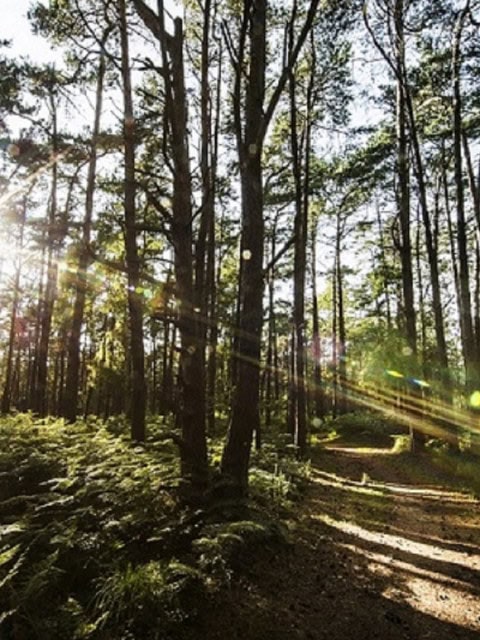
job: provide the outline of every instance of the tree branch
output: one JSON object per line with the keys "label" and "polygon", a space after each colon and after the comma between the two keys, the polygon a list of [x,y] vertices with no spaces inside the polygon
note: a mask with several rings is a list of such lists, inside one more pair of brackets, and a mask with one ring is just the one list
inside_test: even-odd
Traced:
{"label": "tree branch", "polygon": [[294,245],[295,241],[295,235],[293,235],[284,245],[280,250],[271,260],[263,270],[263,274],[264,276],[269,273],[276,264],[285,253]]}
{"label": "tree branch", "polygon": [[303,26],[289,58],[287,64],[283,69],[280,77],[265,112],[259,131],[259,141],[264,139],[266,132],[286,83],[296,63],[301,50],[309,32],[312,27],[317,9],[321,0],[311,0],[311,2]]}

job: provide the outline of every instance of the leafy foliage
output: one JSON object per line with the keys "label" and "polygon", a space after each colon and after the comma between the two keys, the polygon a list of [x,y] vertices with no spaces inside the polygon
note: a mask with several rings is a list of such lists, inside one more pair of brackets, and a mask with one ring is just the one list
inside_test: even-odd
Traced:
{"label": "leafy foliage", "polygon": [[[89,619],[96,611],[91,602],[92,589],[101,589],[99,579],[106,574],[113,563],[121,565],[126,557],[139,562],[149,538],[155,534],[159,540],[179,513],[174,491],[177,469],[169,452],[170,444],[132,448],[124,439],[109,432],[105,426],[96,421],[67,426],[61,421],[33,421],[30,416],[15,416],[4,421],[0,433],[2,444],[0,465],[2,481],[0,511],[2,518],[2,600],[10,614],[5,621],[8,637],[18,625],[42,638],[77,637],[66,633],[65,627],[78,630],[81,618]],[[172,554],[171,544],[164,543],[164,554]],[[97,625],[91,622],[86,637],[90,637]]]}
{"label": "leafy foliage", "polygon": [[[215,504],[195,512],[187,511],[178,500],[179,477],[178,458],[174,446],[166,437],[160,424],[149,425],[150,439],[145,446],[134,446],[128,441],[126,421],[119,419],[102,422],[94,418],[67,426],[62,420],[35,419],[28,413],[3,419],[0,426],[0,594],[1,598],[0,627],[3,638],[32,637],[51,640],[69,638],[195,638],[194,626],[206,597],[231,579],[233,570],[248,566],[253,550],[284,541],[284,533],[258,511],[245,504]],[[273,496],[283,501],[295,483],[289,479],[286,460],[281,473],[272,467],[273,451],[257,460],[252,482],[254,495],[265,504]]]}

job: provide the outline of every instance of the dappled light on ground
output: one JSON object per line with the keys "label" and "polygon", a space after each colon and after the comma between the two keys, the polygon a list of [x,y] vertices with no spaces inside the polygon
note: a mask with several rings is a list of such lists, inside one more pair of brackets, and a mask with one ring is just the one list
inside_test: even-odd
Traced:
{"label": "dappled light on ground", "polygon": [[[367,568],[370,572],[384,576],[387,582],[381,596],[394,601],[405,602],[422,613],[427,613],[443,621],[456,623],[459,615],[458,607],[461,602],[463,620],[460,625],[473,630],[480,630],[479,609],[479,590],[468,581],[457,578],[442,572],[441,565],[437,571],[424,569],[416,565],[414,561],[410,562],[399,560],[389,549],[384,553],[373,552],[354,544],[344,544],[340,546],[362,556],[368,560]],[[443,553],[440,549],[433,547],[430,550],[434,560],[439,560]],[[406,541],[398,547],[405,552],[409,552],[411,541]],[[403,581],[402,586],[398,586],[399,579]],[[476,559],[478,567],[478,555]]]}
{"label": "dappled light on ground", "polygon": [[393,455],[393,450],[385,448],[361,447],[346,447],[336,446],[334,447],[327,447],[336,451],[346,453],[346,454],[353,453],[356,455],[358,454],[373,455],[383,455],[387,456],[389,455]]}
{"label": "dappled light on ground", "polygon": [[[440,487],[436,484],[408,484],[394,483],[386,481],[377,483],[364,472],[362,477],[359,481],[324,471],[314,467],[311,474],[315,482],[321,484],[330,484],[338,486],[344,486],[351,490],[355,487],[360,487],[363,493],[369,493],[378,492],[382,494],[390,492],[394,494],[440,500],[444,502],[450,500],[460,503],[476,504],[476,500],[471,495],[457,491],[453,491]],[[393,449],[382,448],[329,446],[325,449],[359,461],[363,455],[367,459],[373,457],[378,458],[385,457],[384,464],[388,465],[394,458],[390,457],[396,455]],[[387,467],[384,472],[388,473]]]}
{"label": "dappled light on ground", "polygon": [[[377,438],[364,438],[360,448],[354,447],[354,437],[344,436],[316,450],[312,461],[311,484],[290,525],[292,544],[290,553],[267,557],[262,564],[253,567],[247,581],[233,587],[222,610],[224,625],[214,640],[229,636],[246,640],[262,640],[267,637],[283,640],[475,640],[480,637],[480,504],[470,493],[461,490],[449,470],[436,464],[431,455],[395,454],[393,448],[379,448]],[[241,621],[242,633],[233,631]]]}
{"label": "dappled light on ground", "polygon": [[382,531],[372,531],[357,525],[351,522],[337,520],[325,515],[320,515],[315,517],[328,526],[348,534],[354,538],[358,538],[363,541],[388,547],[391,551],[395,550],[408,551],[409,553],[416,554],[425,559],[437,560],[440,558],[444,561],[466,567],[467,569],[480,570],[480,549],[478,554],[468,554],[451,550],[445,550],[438,545],[422,543],[397,535],[388,534]]}
{"label": "dappled light on ground", "polygon": [[405,603],[421,612],[468,629],[480,631],[480,502],[471,495],[448,487],[449,477],[439,477],[437,470],[428,468],[427,460],[406,460],[393,454],[391,449],[341,447],[329,446],[320,456],[319,468],[314,468],[312,475],[316,488],[310,518],[331,530],[338,547],[362,558],[369,572],[384,579],[382,596],[392,601]]}

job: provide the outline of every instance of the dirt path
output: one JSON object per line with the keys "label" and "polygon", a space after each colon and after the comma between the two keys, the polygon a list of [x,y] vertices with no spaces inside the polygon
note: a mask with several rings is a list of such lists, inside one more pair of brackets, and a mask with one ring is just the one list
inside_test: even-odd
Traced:
{"label": "dirt path", "polygon": [[258,563],[249,575],[232,588],[219,611],[219,620],[213,620],[208,631],[208,639],[237,638],[247,640],[273,639],[358,640],[453,640],[478,640],[480,636],[480,503],[466,494],[447,488],[447,478],[431,466],[427,456],[406,462],[382,449],[354,449],[336,447],[321,451],[315,459],[312,484],[291,526],[293,543],[290,552]]}

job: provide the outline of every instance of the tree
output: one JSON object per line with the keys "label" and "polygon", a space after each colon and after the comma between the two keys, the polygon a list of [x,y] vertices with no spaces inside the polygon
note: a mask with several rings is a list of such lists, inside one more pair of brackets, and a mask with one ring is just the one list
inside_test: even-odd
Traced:
{"label": "tree", "polygon": [[62,413],[69,421],[73,421],[77,418],[80,368],[80,346],[81,332],[84,321],[85,308],[87,289],[87,273],[91,257],[89,250],[90,244],[96,182],[97,148],[100,130],[106,63],[104,48],[111,28],[107,28],[102,38],[97,72],[96,95],[94,118],[89,154],[88,171],[85,200],[85,212],[75,285],[75,299],[67,349],[67,367],[65,388]]}
{"label": "tree", "polygon": [[397,163],[396,168],[398,180],[397,195],[397,203],[401,234],[400,252],[402,269],[402,282],[404,311],[403,315],[408,343],[414,354],[417,349],[417,343],[412,266],[412,250],[410,232],[411,219],[410,212],[410,183],[409,154],[407,132],[407,115],[406,90],[404,81],[405,71],[404,0],[395,0],[394,4],[387,2],[375,2],[376,7],[385,22],[385,27],[390,28],[392,53],[387,52],[375,35],[369,21],[368,14],[370,4],[366,1],[364,5],[364,17],[366,26],[376,46],[393,71],[396,81],[396,131]]}
{"label": "tree", "polygon": [[[263,316],[263,265],[264,237],[262,152],[267,130],[278,102],[314,21],[318,5],[318,0],[310,1],[300,32],[291,46],[284,67],[267,104],[265,104],[266,41],[267,35],[267,2],[263,0],[255,0],[244,4],[237,47],[234,47],[231,35],[226,27],[225,33],[234,73],[233,108],[235,133],[240,171],[241,193],[241,223],[239,309],[236,330],[238,339],[237,352],[234,356],[237,363],[237,375],[232,404],[232,416],[222,460],[222,474],[232,483],[235,492],[245,493],[248,485],[248,469],[252,436],[260,427],[259,403],[260,363],[260,344]],[[297,8],[295,4],[290,21],[295,22]],[[247,70],[247,47],[249,62]]]}
{"label": "tree", "polygon": [[453,32],[452,51],[452,88],[453,108],[452,129],[457,221],[456,229],[457,237],[458,272],[460,324],[466,375],[466,385],[468,393],[474,390],[479,379],[479,365],[476,359],[475,338],[471,310],[470,278],[469,271],[468,246],[466,234],[465,201],[464,195],[463,176],[462,140],[462,121],[461,70],[461,46],[462,32],[470,10],[470,4],[468,0],[464,6],[456,15]]}
{"label": "tree", "polygon": [[13,388],[13,370],[14,364],[13,360],[15,347],[19,351],[19,343],[20,339],[19,332],[19,316],[20,280],[22,267],[21,258],[21,254],[24,244],[25,225],[26,221],[27,196],[24,196],[22,200],[15,207],[18,212],[19,222],[18,237],[16,242],[18,255],[13,282],[13,296],[10,320],[9,334],[5,367],[5,379],[1,402],[1,413],[4,414],[10,412]]}
{"label": "tree", "polygon": [[123,129],[124,143],[124,202],[125,224],[125,248],[128,284],[128,299],[130,326],[131,388],[131,403],[130,407],[131,421],[131,433],[134,440],[143,441],[145,437],[146,394],[143,321],[143,297],[140,288],[140,259],[137,243],[136,214],[135,137],[135,119],[134,115],[129,54],[129,42],[126,6],[125,0],[119,0],[118,8],[119,14],[121,53],[121,68],[123,91],[124,125]]}
{"label": "tree", "polygon": [[[140,0],[135,0],[135,6],[141,18],[160,43],[162,59],[162,75],[165,91],[164,123],[172,164],[173,191],[171,213],[165,211],[163,205],[155,200],[156,207],[169,220],[171,241],[174,249],[175,283],[175,295],[178,301],[178,316],[177,323],[180,335],[181,347],[179,366],[179,401],[176,412],[176,421],[181,431],[180,448],[183,478],[189,479],[194,489],[204,489],[207,477],[207,461],[205,419],[205,336],[204,319],[207,310],[204,302],[205,282],[205,239],[207,231],[211,227],[212,205],[206,199],[211,187],[206,174],[209,169],[203,165],[204,191],[204,208],[194,265],[193,243],[192,179],[190,168],[187,125],[188,119],[183,51],[184,43],[183,23],[180,18],[175,19],[173,35],[168,33],[165,28],[163,3],[159,2],[159,14],[155,14]],[[208,125],[204,121],[203,136],[211,137]],[[204,149],[203,162],[208,163]],[[208,118],[204,111],[203,117]]]}

